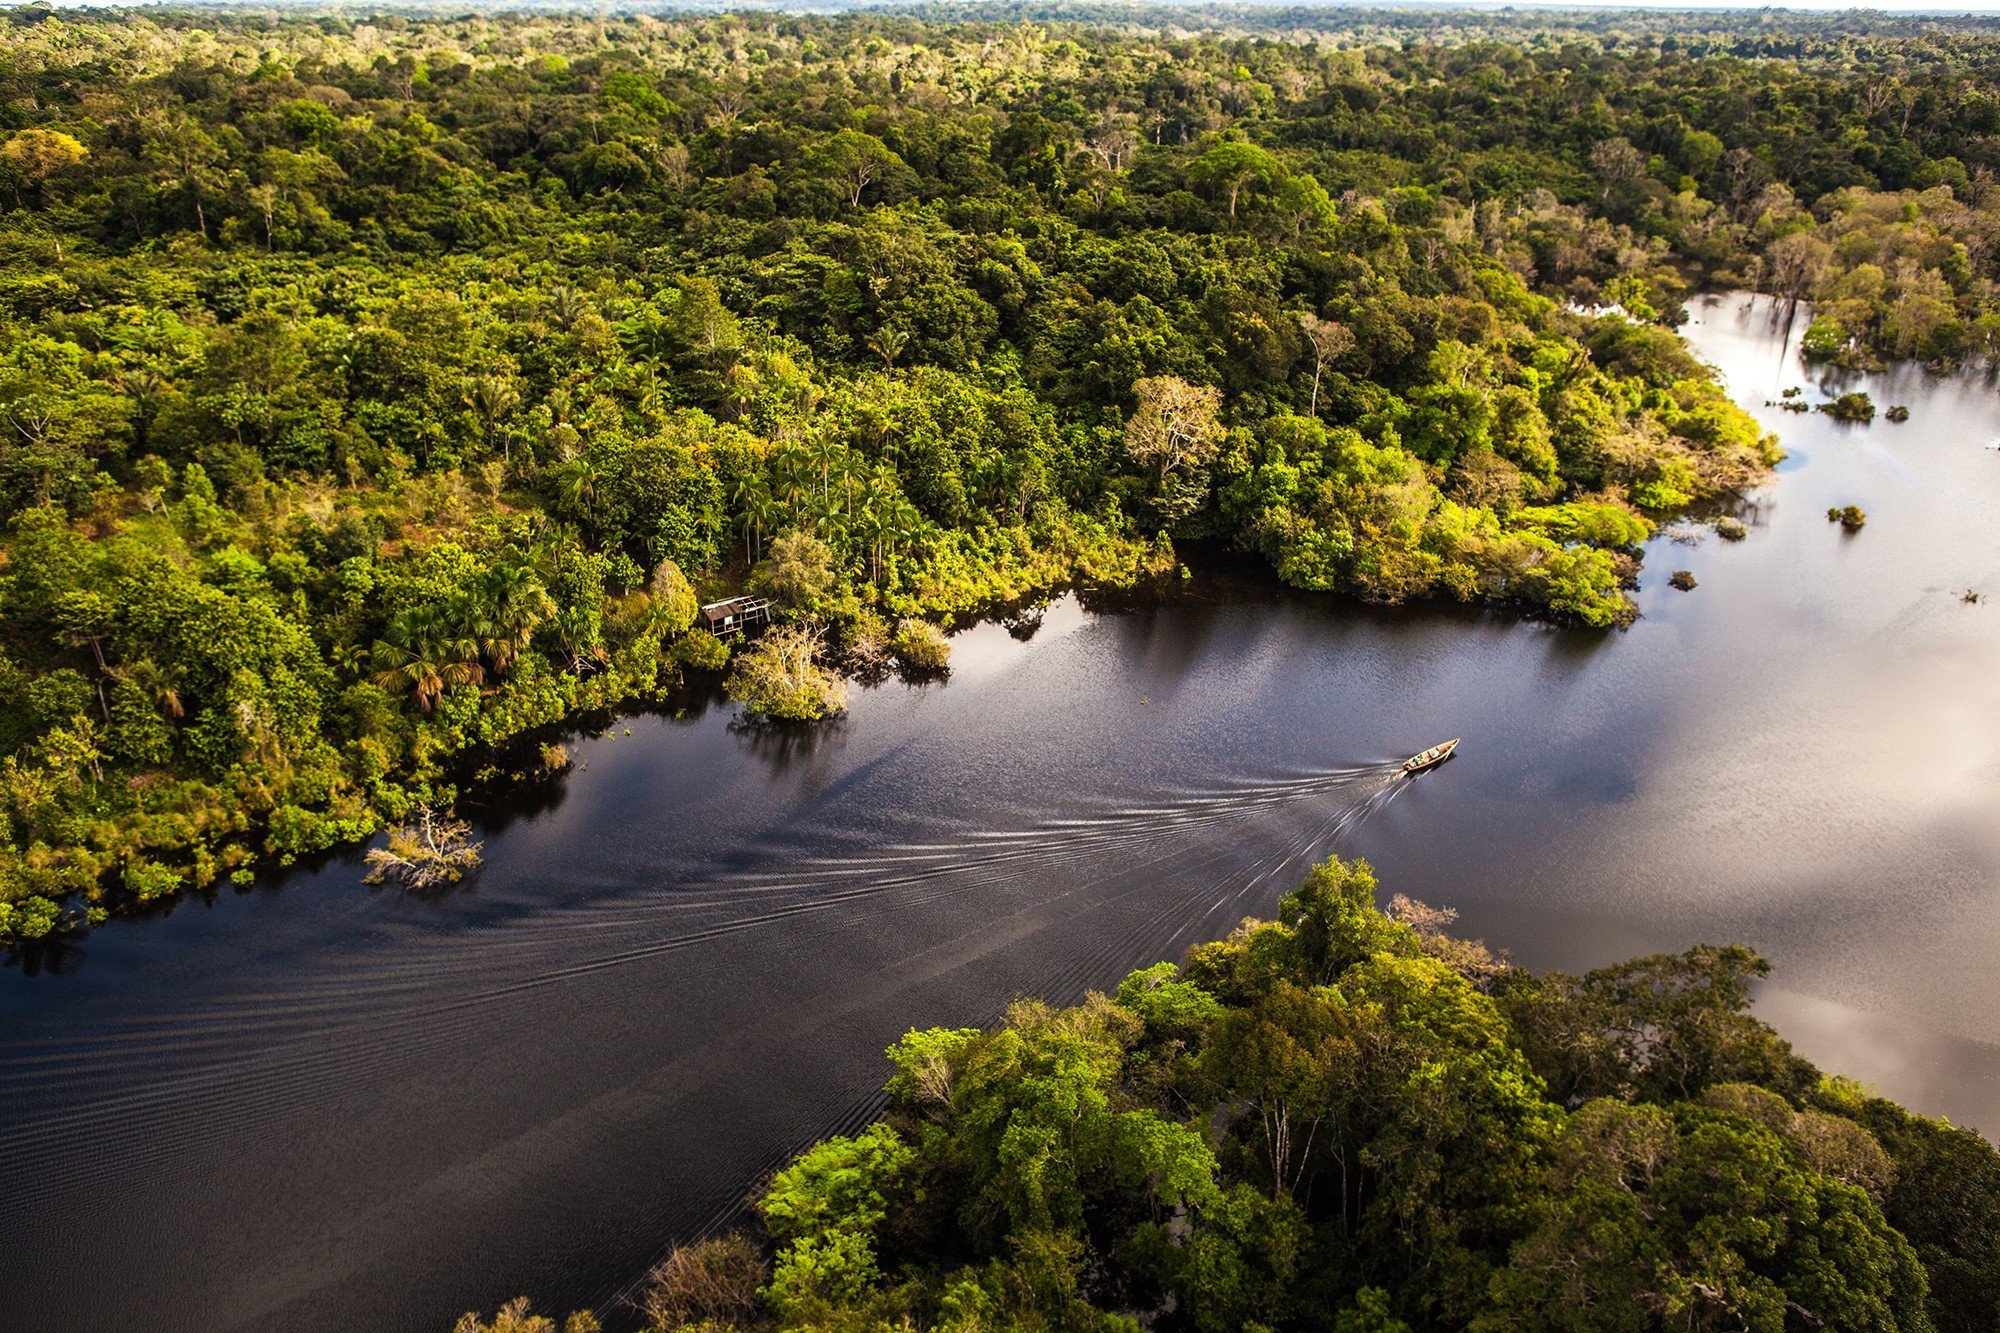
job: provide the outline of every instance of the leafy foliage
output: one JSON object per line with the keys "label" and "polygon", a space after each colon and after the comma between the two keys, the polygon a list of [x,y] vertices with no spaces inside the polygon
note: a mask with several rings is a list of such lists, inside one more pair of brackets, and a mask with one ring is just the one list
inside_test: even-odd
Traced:
{"label": "leafy foliage", "polygon": [[1983,1141],[1823,1078],[1745,1010],[1762,961],[1741,948],[1706,948],[1637,960],[1580,977],[1520,971],[1441,931],[1450,915],[1402,897],[1386,915],[1365,862],[1320,865],[1269,922],[1254,922],[1066,1011],[1023,999],[994,1030],[914,1030],[892,1048],[886,1116],[863,1133],[814,1146],[773,1178],[760,1206],[775,1260],[767,1271],[748,1235],[691,1248],[664,1281],[671,1296],[730,1256],[728,1291],[764,1282],[755,1306],[655,1317],[655,1327],[1303,1330],[1790,1328],[1909,1330],[1985,1327],[1993,1313],[1991,1246],[2000,1229],[2000,1155]]}
{"label": "leafy foliage", "polygon": [[[1671,333],[1691,282],[1732,282],[1815,303],[1814,355],[1965,360],[1995,347],[1994,29],[1979,21],[1489,14],[1089,11],[1093,24],[1025,22],[1022,9],[947,15],[394,17],[25,11],[0,28],[0,636],[1,935],[46,934],[97,908],[351,840],[450,798],[450,760],[584,709],[661,695],[715,650],[677,647],[693,599],[765,586],[841,654],[907,618],[934,620],[1078,581],[1124,585],[1172,567],[1174,541],[1222,539],[1262,554],[1286,583],[1374,599],[1477,598],[1592,627],[1627,622],[1637,543],[1663,518],[1760,478],[1776,450]],[[670,561],[687,588],[655,586]]]}
{"label": "leafy foliage", "polygon": [[755,715],[786,721],[813,721],[844,709],[847,695],[844,682],[818,663],[820,644],[818,636],[801,628],[786,626],[766,634],[750,649],[739,656],[728,686],[731,695]]}

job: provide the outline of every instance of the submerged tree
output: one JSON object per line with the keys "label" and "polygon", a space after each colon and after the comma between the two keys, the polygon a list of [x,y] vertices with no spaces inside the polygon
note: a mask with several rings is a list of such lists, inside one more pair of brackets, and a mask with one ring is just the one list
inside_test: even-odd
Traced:
{"label": "submerged tree", "polygon": [[365,882],[378,884],[393,880],[406,889],[423,892],[456,884],[481,864],[483,843],[470,840],[471,826],[466,822],[434,811],[429,805],[419,805],[412,821],[391,830],[386,847],[369,849],[365,859],[370,868]]}
{"label": "submerged tree", "polygon": [[477,1313],[467,1312],[453,1326],[453,1333],[600,1333],[601,1324],[590,1312],[573,1312],[559,1326],[553,1318],[534,1314],[528,1297],[519,1297],[501,1307],[490,1322],[482,1320]]}
{"label": "submerged tree", "polygon": [[813,721],[844,710],[847,699],[845,682],[819,663],[824,637],[818,630],[789,624],[769,630],[750,649],[736,655],[734,669],[726,684],[730,695],[752,715],[787,721]]}

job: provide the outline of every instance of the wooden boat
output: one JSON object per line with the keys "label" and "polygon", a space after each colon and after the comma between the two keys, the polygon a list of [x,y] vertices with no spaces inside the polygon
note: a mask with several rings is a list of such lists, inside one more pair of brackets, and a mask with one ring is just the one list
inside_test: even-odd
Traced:
{"label": "wooden boat", "polygon": [[1429,748],[1409,758],[1402,766],[1402,773],[1407,774],[1414,774],[1436,765],[1451,757],[1462,738],[1455,738]]}

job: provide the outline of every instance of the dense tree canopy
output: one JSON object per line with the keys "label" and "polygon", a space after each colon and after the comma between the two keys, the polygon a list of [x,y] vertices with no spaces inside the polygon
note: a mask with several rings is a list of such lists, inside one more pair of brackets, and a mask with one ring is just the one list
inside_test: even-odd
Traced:
{"label": "dense tree canopy", "polygon": [[825,17],[379,16],[12,9],[0,26],[0,744],[0,938],[59,929],[65,901],[139,901],[349,840],[453,792],[453,758],[586,708],[660,693],[716,655],[689,627],[694,597],[764,587],[834,655],[881,641],[898,621],[962,613],[1068,582],[1132,583],[1202,540],[1259,552],[1285,582],[1385,601],[1449,595],[1601,628],[1629,620],[1636,546],[1659,520],[1758,479],[1775,450],[1670,331],[1691,282],[1734,281],[1820,302],[1811,348],[1827,358],[1984,356],[1993,340],[1995,39],[1986,25],[1750,17],[1683,24],[1409,14],[1162,16],[1106,10],[1099,25],[1023,22],[1030,12]]}
{"label": "dense tree canopy", "polygon": [[646,1305],[654,1329],[840,1329],[1499,1330],[1947,1330],[1994,1326],[2000,1155],[1975,1135],[1909,1113],[1818,1072],[1747,1011],[1749,985],[1766,966],[1746,949],[1695,949],[1577,975],[1527,973],[1444,931],[1452,915],[1400,897],[1383,913],[1368,866],[1332,860],[1314,870],[1277,916],[1132,976],[1071,1010],[1020,1000],[995,1030],[914,1030],[889,1050],[888,1111],[872,1128],[814,1146],[772,1177],[759,1203],[763,1231],[682,1248],[655,1272]]}

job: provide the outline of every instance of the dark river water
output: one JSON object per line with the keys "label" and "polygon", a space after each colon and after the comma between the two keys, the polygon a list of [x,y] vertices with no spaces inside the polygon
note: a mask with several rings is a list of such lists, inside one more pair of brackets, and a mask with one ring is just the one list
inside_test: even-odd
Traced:
{"label": "dark river water", "polygon": [[[1173,602],[1113,615],[1058,600],[1034,629],[985,625],[958,636],[948,684],[857,689],[849,716],[806,741],[741,730],[725,707],[682,718],[637,716],[574,746],[580,769],[487,826],[486,867],[467,890],[431,901],[364,887],[352,859],[97,931],[59,958],[0,970],[0,1325],[41,1330],[444,1329],[458,1312],[528,1292],[543,1309],[612,1303],[669,1241],[723,1221],[757,1177],[807,1141],[870,1115],[887,1044],[908,1027],[986,1021],[1022,992],[1069,1000],[1270,907],[1313,858],[1334,850],[1373,858],[1388,887],[1460,909],[1462,926],[1531,965],[1580,968],[1703,940],[1751,943],[1776,964],[1758,1006],[1810,1056],[1930,1112],[2000,1130],[2000,604],[1965,604],[1957,591],[2000,587],[2000,400],[1990,379],[1901,371],[1859,379],[1881,405],[1908,404],[1909,422],[1855,427],[1763,407],[1790,383],[1819,397],[1770,307],[1735,299],[1702,305],[1688,335],[1792,452],[1750,511],[1747,541],[1659,539],[1648,553],[1639,624],[1623,634],[1566,633],[1472,610],[1383,611],[1198,578]],[[1391,777],[1400,757],[1452,735],[1466,738],[1457,760],[1412,782]],[[1848,536],[1823,513],[1851,501],[1868,509],[1867,528]],[[1675,568],[1698,576],[1692,593],[1666,587]]]}

